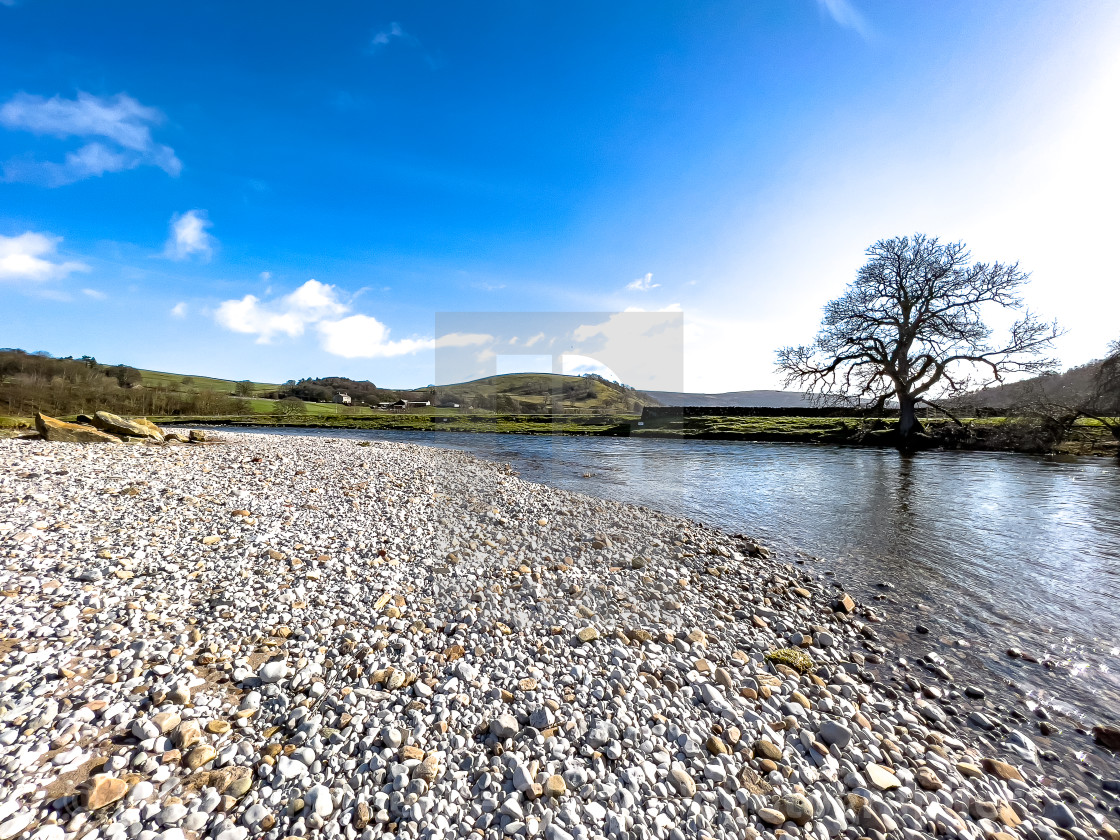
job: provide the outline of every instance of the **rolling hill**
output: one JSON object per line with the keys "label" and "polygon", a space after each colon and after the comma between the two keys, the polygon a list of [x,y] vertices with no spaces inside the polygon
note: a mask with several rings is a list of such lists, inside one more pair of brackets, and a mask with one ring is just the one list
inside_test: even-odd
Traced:
{"label": "rolling hill", "polygon": [[[38,411],[54,415],[70,415],[103,409],[125,414],[212,416],[283,414],[295,413],[318,416],[367,417],[379,411],[378,404],[405,400],[432,403],[429,407],[412,410],[515,414],[638,414],[644,406],[657,404],[650,396],[595,376],[568,376],[539,373],[507,374],[464,383],[408,389],[382,389],[370,382],[331,377],[276,384],[103,364],[91,357],[57,358],[44,352],[30,353],[14,348],[0,349],[0,414],[25,418]],[[332,398],[341,390],[353,398],[353,405],[336,405]]]}
{"label": "rolling hill", "polygon": [[657,401],[645,394],[597,377],[571,376],[541,373],[502,374],[468,382],[427,389],[436,395],[434,402],[452,401],[460,404],[516,413],[549,413],[556,407],[562,412],[599,413],[639,413],[644,405],[657,405]]}

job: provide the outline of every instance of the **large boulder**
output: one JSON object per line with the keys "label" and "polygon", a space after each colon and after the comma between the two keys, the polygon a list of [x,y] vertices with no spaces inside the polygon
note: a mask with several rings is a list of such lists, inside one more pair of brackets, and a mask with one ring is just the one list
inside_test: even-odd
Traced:
{"label": "large boulder", "polygon": [[58,442],[91,443],[121,443],[120,438],[89,426],[62,421],[36,412],[35,420],[37,429],[44,440]]}
{"label": "large boulder", "polygon": [[133,418],[133,421],[147,428],[149,432],[149,437],[156,440],[164,440],[164,433],[162,429],[145,417],[141,417],[139,418]]}
{"label": "large boulder", "polygon": [[153,432],[154,424],[148,424],[146,418],[142,423],[137,420],[125,418],[106,411],[97,411],[93,417],[93,424],[99,429],[116,435],[143,438],[151,438],[158,433],[156,439],[163,441],[162,433]]}

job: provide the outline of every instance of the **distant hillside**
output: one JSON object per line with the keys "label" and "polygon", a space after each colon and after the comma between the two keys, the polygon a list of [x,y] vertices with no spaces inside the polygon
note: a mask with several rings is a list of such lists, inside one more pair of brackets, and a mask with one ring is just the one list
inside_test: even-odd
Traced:
{"label": "distant hillside", "polygon": [[401,399],[431,403],[433,407],[450,407],[456,405],[465,410],[488,410],[503,413],[550,413],[554,405],[562,412],[595,413],[639,413],[644,406],[657,404],[653,399],[638,391],[593,375],[575,376],[541,373],[501,374],[464,383],[408,389],[380,389],[369,382],[357,382],[335,378],[309,379],[278,387],[280,397],[291,395],[306,400],[330,400],[336,390],[348,393],[356,402],[372,406]]}
{"label": "distant hillside", "polygon": [[[409,408],[413,411],[448,413],[470,412],[514,414],[548,414],[557,411],[570,414],[639,414],[644,406],[658,404],[650,396],[594,375],[574,376],[534,373],[501,375],[464,383],[405,390],[378,388],[374,383],[338,377],[306,379],[279,384],[240,381],[103,364],[91,356],[56,358],[45,352],[28,353],[20,349],[4,348],[0,350],[0,415],[26,418],[38,410],[51,415],[67,416],[103,409],[128,415],[190,416],[297,414],[336,417],[368,417],[380,414],[379,404],[401,399],[432,404],[427,408]],[[337,405],[333,399],[338,391],[350,395],[353,404]]]}
{"label": "distant hillside", "polygon": [[[44,352],[28,353],[18,349],[0,349],[0,415],[28,417],[36,411],[52,415],[70,415],[102,409],[129,415],[167,415],[178,414],[209,415],[233,413],[244,410],[245,401],[231,396],[237,383],[213,379],[145,371],[122,365],[106,365],[89,356],[78,358],[56,358]],[[241,389],[252,394],[251,383],[246,383]]]}
{"label": "distant hillside", "polygon": [[1044,401],[1073,404],[1083,401],[1093,390],[1095,379],[1103,362],[1096,361],[1059,373],[1042,375],[1019,381],[975,391],[947,401],[948,405],[964,410],[973,408],[1004,409],[1019,407],[1032,402]]}
{"label": "distant hillside", "polygon": [[234,394],[241,391],[243,396],[262,394],[276,391],[280,386],[276,384],[229,380],[186,374],[172,373],[139,369],[140,383],[145,387],[166,389],[174,391],[200,391],[205,390],[225,394]]}
{"label": "distant hillside", "polygon": [[658,404],[655,399],[644,393],[592,375],[582,376],[536,373],[524,373],[493,376],[469,382],[426,389],[435,395],[433,402],[455,402],[463,405],[515,413],[549,413],[554,403],[563,411],[621,413],[639,413],[644,406]]}
{"label": "distant hillside", "polygon": [[714,394],[659,391],[643,392],[662,405],[669,406],[736,407],[763,407],[786,408],[809,407],[813,405],[809,396],[800,392],[772,390],[752,390],[746,391],[719,393]]}

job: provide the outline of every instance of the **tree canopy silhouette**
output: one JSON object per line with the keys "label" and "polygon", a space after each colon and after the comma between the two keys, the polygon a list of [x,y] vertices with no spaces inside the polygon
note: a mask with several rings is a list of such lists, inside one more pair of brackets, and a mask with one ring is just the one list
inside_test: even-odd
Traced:
{"label": "tree canopy silhouette", "polygon": [[[1030,277],[1015,264],[973,262],[964,243],[941,244],[937,238],[917,235],[880,240],[866,251],[869,258],[843,296],[826,304],[820,330],[811,345],[789,346],[778,351],[778,369],[785,374],[785,386],[798,385],[821,398],[841,400],[880,410],[893,398],[899,405],[898,435],[903,444],[923,430],[914,409],[940,395],[1001,382],[1007,374],[1045,371],[1056,363],[1042,354],[1061,333],[1055,323],[1045,323],[1027,309],[1018,294]],[[1023,311],[1004,339],[996,341],[984,320],[984,311],[993,307]]]}

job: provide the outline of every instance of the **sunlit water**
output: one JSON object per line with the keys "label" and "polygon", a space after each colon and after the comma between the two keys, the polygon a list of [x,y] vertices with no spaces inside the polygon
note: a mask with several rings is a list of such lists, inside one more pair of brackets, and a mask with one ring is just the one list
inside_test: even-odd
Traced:
{"label": "sunlit water", "polygon": [[[526,479],[630,503],[638,503],[757,538],[820,574],[830,570],[849,592],[887,614],[889,640],[913,658],[934,650],[946,659],[959,685],[980,684],[1008,707],[1041,702],[1066,715],[1064,741],[1079,749],[1091,749],[1089,739],[1069,731],[1077,721],[1087,726],[1120,718],[1120,467],[1114,459],[1059,459],[995,453],[926,452],[906,457],[893,450],[760,443],[341,430],[268,430],[272,432],[404,441],[469,451],[485,458],[510,463]],[[1012,659],[1005,652],[1012,646],[1049,662],[1049,666]],[[931,631],[923,636],[914,630],[919,622]],[[1101,761],[1114,762],[1107,754],[1092,749]]]}

